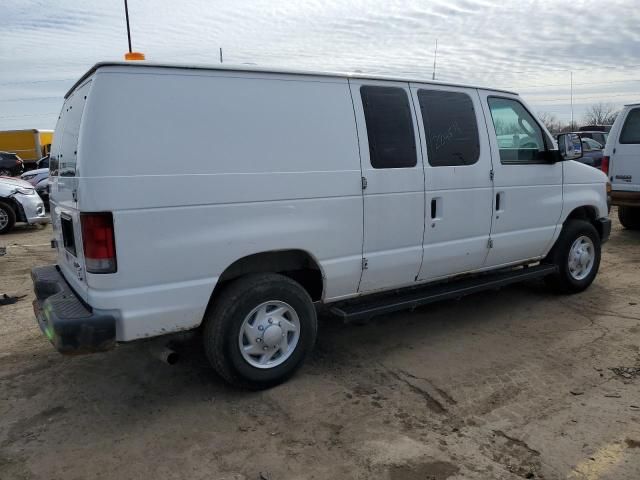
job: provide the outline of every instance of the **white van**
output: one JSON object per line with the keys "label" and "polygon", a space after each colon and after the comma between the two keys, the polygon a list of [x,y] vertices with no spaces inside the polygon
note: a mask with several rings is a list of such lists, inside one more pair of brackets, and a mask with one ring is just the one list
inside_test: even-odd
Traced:
{"label": "white van", "polygon": [[51,210],[58,264],[33,269],[37,319],[50,341],[63,353],[103,351],[123,342],[199,328],[211,364],[230,383],[260,389],[287,379],[301,364],[317,338],[316,307],[321,304],[348,321],[542,276],[557,290],[577,293],[590,285],[598,271],[601,245],[610,236],[605,174],[567,158],[580,156],[580,139],[570,135],[560,136],[561,151],[554,150],[551,136],[516,93],[408,79],[248,68],[183,66],[140,63],[98,63],[67,93],[50,158],[59,167],[51,185]]}
{"label": "white van", "polygon": [[626,105],[618,115],[610,131],[603,154],[603,171],[608,174],[611,182],[611,205],[618,206],[619,219],[623,226],[629,229],[640,229],[640,104]]}

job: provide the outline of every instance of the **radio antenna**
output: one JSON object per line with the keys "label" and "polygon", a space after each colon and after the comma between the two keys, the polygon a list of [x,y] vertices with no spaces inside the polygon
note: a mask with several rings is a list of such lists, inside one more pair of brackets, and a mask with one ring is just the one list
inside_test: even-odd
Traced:
{"label": "radio antenna", "polygon": [[437,57],[438,41],[436,37],[435,43],[434,58],[433,69],[432,80],[435,80],[436,76],[436,63]]}
{"label": "radio antenna", "polygon": [[130,27],[128,7],[128,1],[124,0],[126,23],[128,43],[128,52],[124,56],[125,60],[145,60],[145,55],[140,52],[132,52],[132,45]]}

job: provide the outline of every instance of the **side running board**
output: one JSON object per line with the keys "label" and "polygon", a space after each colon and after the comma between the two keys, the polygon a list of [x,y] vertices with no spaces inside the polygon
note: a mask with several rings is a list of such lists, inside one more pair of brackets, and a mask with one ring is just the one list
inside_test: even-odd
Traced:
{"label": "side running board", "polygon": [[370,295],[335,303],[330,308],[331,312],[347,321],[360,321],[369,319],[375,316],[408,309],[447,299],[458,298],[485,290],[494,289],[511,284],[544,277],[557,272],[557,265],[537,265],[496,273],[489,273],[457,280],[383,293]]}

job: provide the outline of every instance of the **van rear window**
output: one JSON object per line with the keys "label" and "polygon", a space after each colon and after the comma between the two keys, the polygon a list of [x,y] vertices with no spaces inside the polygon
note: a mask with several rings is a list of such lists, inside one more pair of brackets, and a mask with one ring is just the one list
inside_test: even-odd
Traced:
{"label": "van rear window", "polygon": [[640,109],[636,108],[631,110],[628,114],[622,129],[620,140],[620,144],[640,144]]}
{"label": "van rear window", "polygon": [[480,152],[478,128],[476,116],[471,98],[466,93],[437,90],[421,90],[417,91],[426,137],[428,161],[431,166],[458,166],[475,164],[478,160]]}
{"label": "van rear window", "polygon": [[417,165],[417,158],[414,131],[410,106],[407,93],[403,88],[395,87],[362,86],[360,90],[363,106],[367,131],[371,164],[373,168],[402,168],[413,167]]}
{"label": "van rear window", "polygon": [[91,82],[89,81],[74,92],[67,100],[64,104],[55,129],[56,135],[54,143],[52,147],[50,165],[50,176],[71,177],[76,176],[77,171],[77,153],[82,116]]}

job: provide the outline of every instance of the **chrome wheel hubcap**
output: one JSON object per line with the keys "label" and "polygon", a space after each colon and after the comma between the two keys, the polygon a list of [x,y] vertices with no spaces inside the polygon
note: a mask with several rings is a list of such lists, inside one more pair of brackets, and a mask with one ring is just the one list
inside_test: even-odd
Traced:
{"label": "chrome wheel hubcap", "polygon": [[240,351],[245,361],[256,368],[266,369],[275,367],[286,361],[294,351],[299,340],[300,328],[300,323],[298,315],[292,307],[284,302],[273,300],[262,303],[253,309],[245,318],[240,329],[238,340]]}
{"label": "chrome wheel hubcap", "polygon": [[581,236],[575,240],[570,249],[568,261],[569,273],[576,280],[581,280],[587,277],[590,273],[593,267],[595,259],[595,249],[592,240],[586,236]]}
{"label": "chrome wheel hubcap", "polygon": [[0,229],[2,229],[6,227],[9,221],[9,218],[8,214],[4,209],[0,209]]}

